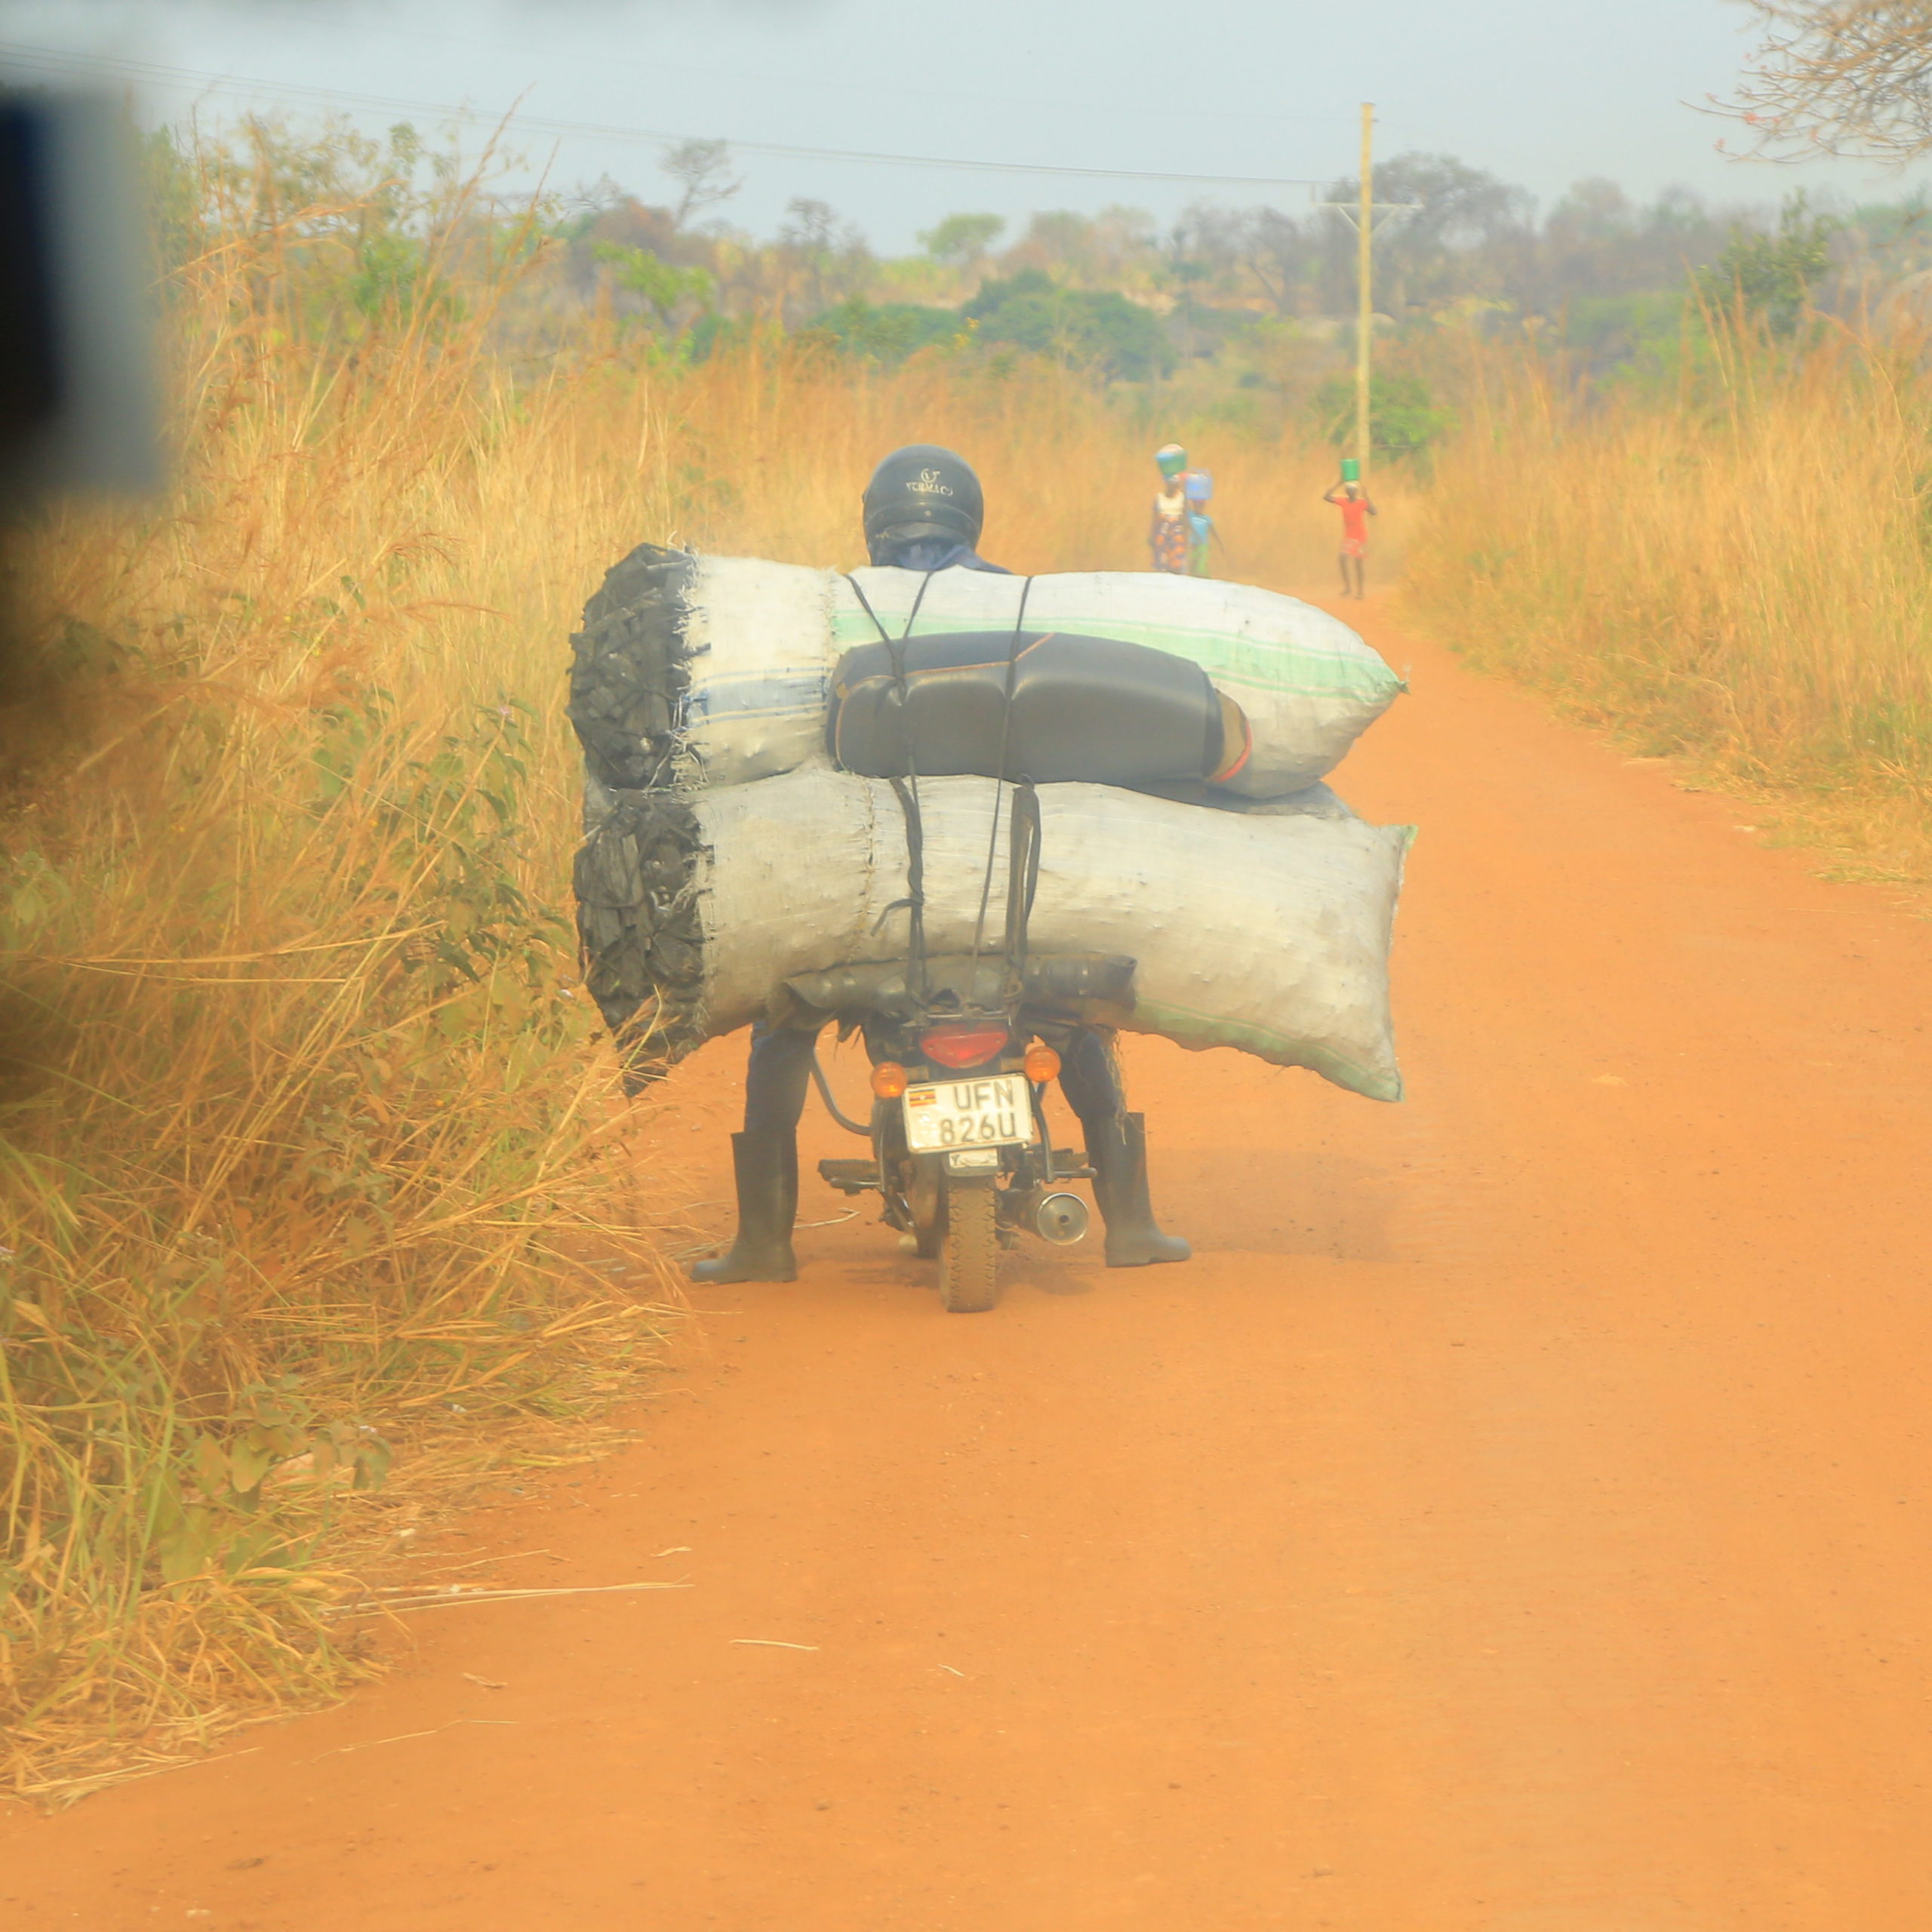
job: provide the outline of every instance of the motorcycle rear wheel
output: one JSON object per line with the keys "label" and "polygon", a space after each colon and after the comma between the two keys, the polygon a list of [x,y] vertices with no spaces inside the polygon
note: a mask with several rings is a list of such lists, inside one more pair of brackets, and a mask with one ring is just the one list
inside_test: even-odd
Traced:
{"label": "motorcycle rear wheel", "polygon": [[987,1312],[997,1300],[997,1265],[1000,1249],[997,1235],[995,1186],[991,1179],[967,1180],[949,1177],[946,1186],[944,1239],[940,1251],[940,1297],[943,1307],[952,1312]]}

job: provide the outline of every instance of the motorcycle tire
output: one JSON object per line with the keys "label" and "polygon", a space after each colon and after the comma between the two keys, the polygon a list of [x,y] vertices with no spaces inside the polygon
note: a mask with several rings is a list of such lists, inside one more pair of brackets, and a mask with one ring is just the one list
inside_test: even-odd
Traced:
{"label": "motorcycle tire", "polygon": [[940,1252],[940,1297],[943,1307],[949,1312],[980,1312],[990,1311],[997,1300],[997,1269],[1000,1246],[998,1238],[995,1186],[989,1179],[968,1180],[949,1178],[946,1189],[944,1238]]}
{"label": "motorcycle tire", "polygon": [[573,635],[567,712],[586,754],[589,772],[610,790],[660,790],[670,786],[680,739],[679,723],[688,686],[685,592],[697,560],[690,553],[647,544],[638,546],[613,567],[585,608],[583,629]]}

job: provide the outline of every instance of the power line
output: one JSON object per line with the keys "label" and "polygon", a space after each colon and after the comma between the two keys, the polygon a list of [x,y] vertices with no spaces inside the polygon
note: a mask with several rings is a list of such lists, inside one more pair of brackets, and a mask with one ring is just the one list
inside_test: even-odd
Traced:
{"label": "power line", "polygon": [[[890,87],[850,80],[829,82],[814,76],[808,84],[815,94],[829,91],[887,97],[895,101],[928,100],[960,103],[983,108],[989,103],[986,93],[968,93],[924,87],[895,79]],[[1183,114],[1171,99],[1156,103],[1139,102],[1117,95],[1103,105],[1062,95],[1045,101],[1001,92],[998,99],[1001,106],[1055,112],[1131,111],[1173,118]],[[387,21],[363,22],[361,31],[441,47],[461,46],[528,58],[528,49],[504,42],[398,26]],[[1352,114],[1285,114],[1230,109],[1219,102],[1212,109],[1186,110],[1186,117],[1198,121],[1264,122],[1269,125],[1355,125]],[[717,70],[652,61],[652,75],[700,81],[760,82],[777,85],[798,85],[798,78],[741,69],[724,75]],[[586,60],[608,60],[608,50],[583,51],[552,44],[548,51]]]}
{"label": "power line", "polygon": [[[106,78],[137,78],[227,92],[266,92],[324,106],[348,103],[386,112],[438,116],[451,120],[515,126],[535,132],[672,146],[693,137],[663,131],[485,110],[294,83],[272,82],[0,42],[0,60],[63,71],[77,69]],[[735,151],[781,158],[934,169],[1231,187],[1313,187],[1328,184],[1312,178],[1207,174],[995,161],[829,149],[735,139],[727,144]]]}

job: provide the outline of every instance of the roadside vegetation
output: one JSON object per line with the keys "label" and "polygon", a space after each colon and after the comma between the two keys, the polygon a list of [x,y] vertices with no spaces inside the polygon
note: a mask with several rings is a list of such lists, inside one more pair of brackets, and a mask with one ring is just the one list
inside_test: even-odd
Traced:
{"label": "roadside vegetation", "polygon": [[[1751,795],[1752,817],[1783,838],[1832,849],[1844,874],[1923,883],[1932,877],[1932,225],[1923,198],[1852,210],[1818,208],[1796,193],[1776,214],[1732,221],[1721,248],[1691,258],[1674,300],[1642,296],[1639,335],[1607,362],[1571,328],[1466,343],[1459,391],[1463,429],[1443,455],[1412,568],[1409,608],[1475,660],[1526,680],[1638,751],[1672,758],[1705,782]],[[1786,161],[1827,152],[1902,164],[1932,155],[1932,117],[1921,84],[1932,33],[1926,11],[1866,0],[1748,0],[1761,35],[1729,112],[1749,153]]]}
{"label": "roadside vegetation", "polygon": [[1458,394],[1463,431],[1444,448],[1408,565],[1406,608],[1474,663],[1528,682],[1639,755],[1672,758],[1700,783],[1752,795],[1752,816],[1782,838],[1830,848],[1848,874],[1923,881],[1932,871],[1932,398],[1926,322],[1911,290],[1852,317],[1820,314],[1807,300],[1826,267],[1821,238],[1801,215],[1769,241],[1751,238],[1727,267],[1700,277],[1674,349],[1638,380],[1594,380],[1562,353],[1469,343]]}
{"label": "roadside vegetation", "polygon": [[64,508],[15,549],[28,572],[13,591],[40,651],[41,687],[15,692],[11,724],[59,708],[58,728],[16,732],[0,836],[0,1789],[57,1798],[205,1743],[242,1717],[334,1691],[368,1665],[334,1615],[356,1579],[460,1477],[581,1453],[587,1442],[539,1426],[596,1414],[651,1358],[662,1296],[640,1229],[658,1211],[659,1187],[592,1044],[555,879],[569,856],[568,779],[548,702],[577,578],[620,528],[581,487],[611,450],[578,451],[549,398],[513,393],[484,352],[491,284],[456,298],[429,245],[345,256],[331,238],[347,223],[409,238],[393,207],[304,205],[239,155],[209,155],[168,175],[177,478],[165,500],[123,509]]}
{"label": "roadside vegetation", "polygon": [[[567,883],[577,825],[576,759],[560,706],[568,633],[607,565],[642,540],[851,565],[862,480],[884,448],[931,436],[972,451],[994,503],[987,547],[1020,569],[1140,565],[1152,466],[1137,406],[1093,372],[1038,356],[912,355],[893,368],[770,327],[685,357],[592,302],[561,323],[540,299],[561,242],[539,209],[518,215],[411,137],[302,143],[265,131],[231,147],[155,154],[177,465],[163,499],[50,512],[13,552],[36,669],[11,698],[0,828],[0,1789],[56,1802],[203,1747],[248,1718],[334,1694],[375,1664],[354,1607],[374,1580],[414,1578],[413,1534],[483,1479],[598,1452],[658,1358],[691,1195],[649,1098],[626,1103],[577,980]],[[1314,566],[1327,458],[1296,443],[1229,435],[1214,453],[1258,574]]]}

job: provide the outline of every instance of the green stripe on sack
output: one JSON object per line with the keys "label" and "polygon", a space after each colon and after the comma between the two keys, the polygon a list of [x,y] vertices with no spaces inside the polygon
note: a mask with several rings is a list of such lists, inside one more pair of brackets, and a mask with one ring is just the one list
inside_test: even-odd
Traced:
{"label": "green stripe on sack", "polygon": [[[1391,669],[1377,660],[1277,641],[1233,638],[1223,632],[1106,620],[1080,618],[1060,627],[1078,633],[1140,644],[1194,661],[1218,681],[1235,686],[1294,695],[1389,699],[1406,688]],[[832,613],[832,639],[837,648],[877,641],[877,629],[863,613],[839,609]],[[921,616],[912,626],[912,635],[946,634],[961,629],[963,619]],[[904,622],[900,614],[880,611],[880,620],[888,626]]]}
{"label": "green stripe on sack", "polygon": [[1394,1103],[1404,1098],[1400,1072],[1387,1073],[1365,1069],[1328,1048],[1249,1023],[1232,1021],[1141,998],[1136,1004],[1134,1030],[1158,1033],[1189,1049],[1198,1051],[1224,1046],[1247,1051],[1276,1064],[1297,1066],[1314,1072],[1339,1086],[1371,1099]]}

